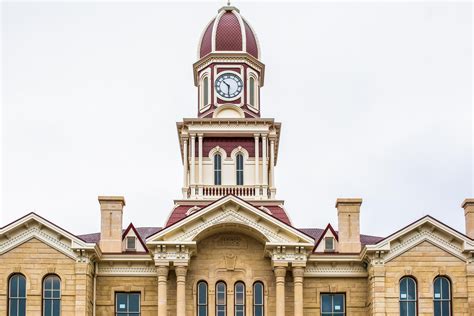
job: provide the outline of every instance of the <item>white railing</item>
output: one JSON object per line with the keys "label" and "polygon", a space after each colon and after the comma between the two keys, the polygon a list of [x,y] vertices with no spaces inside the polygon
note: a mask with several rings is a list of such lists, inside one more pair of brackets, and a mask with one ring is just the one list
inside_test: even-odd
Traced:
{"label": "white railing", "polygon": [[270,198],[270,190],[265,186],[241,185],[205,185],[201,186],[193,185],[188,187],[185,193],[185,198],[212,199],[217,198],[228,195],[233,195],[244,198],[257,199],[265,199]]}

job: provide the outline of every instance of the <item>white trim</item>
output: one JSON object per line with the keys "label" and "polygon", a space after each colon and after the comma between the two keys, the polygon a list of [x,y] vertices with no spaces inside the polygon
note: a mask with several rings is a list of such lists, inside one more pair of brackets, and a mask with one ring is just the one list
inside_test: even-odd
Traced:
{"label": "white trim", "polygon": [[[246,90],[247,100],[248,108],[253,111],[257,113],[259,112],[259,80],[258,73],[252,69],[251,68],[247,68],[247,75]],[[254,103],[255,104],[251,105],[250,100],[250,78],[254,78]]]}
{"label": "white trim", "polygon": [[246,22],[247,26],[248,25],[252,32],[256,42],[257,48],[257,59],[260,60],[261,55],[261,51],[259,39],[258,40],[257,34],[250,23],[241,15],[242,20]]}
{"label": "white trim", "polygon": [[[210,68],[206,69],[200,73],[199,86],[198,84],[199,98],[199,112],[201,113],[207,110],[211,105],[212,104],[211,95],[213,84],[211,77],[211,72]],[[204,104],[204,87],[203,82],[206,77],[208,80],[208,87],[207,91],[208,95],[208,104]]]}
{"label": "white trim", "polygon": [[243,22],[242,18],[239,13],[234,10],[232,10],[232,12],[236,17],[239,23],[241,31],[242,41],[242,51],[246,52],[246,35],[245,26]]}
{"label": "white trim", "polygon": [[209,155],[208,156],[210,160],[211,164],[213,164],[213,160],[212,160],[215,154],[216,155],[217,153],[221,154],[222,162],[227,158],[227,154],[225,150],[221,147],[220,146],[216,146],[209,151]]}
{"label": "white trim", "polygon": [[216,37],[217,27],[220,20],[222,16],[226,11],[224,10],[220,12],[219,12],[215,19],[212,31],[211,40],[211,52],[215,52],[216,50]]}
{"label": "white trim", "polygon": [[[213,21],[216,18],[212,18],[206,25],[206,26],[202,32],[199,38],[199,42],[197,50],[197,58],[199,59],[201,58],[200,53],[201,48],[203,39],[206,32],[209,26]],[[212,43],[211,45],[211,53],[212,51]],[[212,37],[212,33],[211,31],[211,35]],[[212,38],[211,39],[212,41]]]}
{"label": "white trim", "polygon": [[[249,154],[247,150],[244,148],[240,146],[239,146],[235,148],[231,151],[230,157],[236,164],[236,156],[238,153],[242,153],[243,155],[244,160],[244,164],[246,163],[249,158]],[[253,166],[253,163],[252,164]]]}

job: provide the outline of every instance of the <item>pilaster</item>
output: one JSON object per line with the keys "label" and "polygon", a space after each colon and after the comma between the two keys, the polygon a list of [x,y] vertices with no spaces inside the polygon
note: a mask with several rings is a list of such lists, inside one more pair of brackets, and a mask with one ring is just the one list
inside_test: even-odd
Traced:
{"label": "pilaster", "polygon": [[276,316],[285,316],[285,282],[286,270],[286,266],[275,266],[274,269],[275,276],[276,290]]}
{"label": "pilaster", "polygon": [[303,316],[303,304],[304,306],[303,297],[304,297],[303,292],[304,272],[305,268],[301,266],[297,266],[292,269],[293,274],[294,286],[294,316]]}
{"label": "pilaster", "polygon": [[368,270],[369,274],[369,311],[371,316],[386,316],[385,295],[385,268],[383,264],[379,263],[373,264],[371,263]]}
{"label": "pilaster", "polygon": [[159,265],[161,266],[157,266],[158,288],[158,316],[166,316],[167,314],[167,287],[168,277],[169,267],[166,265]]}
{"label": "pilaster", "polygon": [[185,316],[186,314],[186,301],[185,288],[186,282],[187,266],[176,266],[175,271],[176,275],[177,289],[176,312],[176,316]]}

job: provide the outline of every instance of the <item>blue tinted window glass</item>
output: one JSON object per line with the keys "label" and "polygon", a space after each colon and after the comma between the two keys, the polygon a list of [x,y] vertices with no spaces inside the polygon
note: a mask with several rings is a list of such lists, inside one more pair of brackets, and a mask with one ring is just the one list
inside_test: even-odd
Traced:
{"label": "blue tinted window glass", "polygon": [[332,299],[331,295],[327,295],[323,294],[322,297],[322,312],[332,312]]}

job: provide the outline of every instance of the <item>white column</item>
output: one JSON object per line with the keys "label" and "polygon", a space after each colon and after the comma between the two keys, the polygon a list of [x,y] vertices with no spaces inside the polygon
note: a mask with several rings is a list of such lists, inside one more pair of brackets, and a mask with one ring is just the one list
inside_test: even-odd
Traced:
{"label": "white column", "polygon": [[158,316],[166,316],[167,314],[167,283],[169,267],[167,266],[159,266],[157,267],[158,279]]}
{"label": "white column", "polygon": [[199,196],[202,196],[203,174],[203,163],[202,165],[203,159],[203,136],[202,134],[198,134],[198,180],[199,192]]}
{"label": "white column", "polygon": [[268,186],[268,176],[267,157],[267,136],[266,134],[262,134],[262,168],[263,176],[262,185],[267,186]]}
{"label": "white column", "polygon": [[274,172],[275,160],[275,139],[271,138],[273,139],[270,139],[270,182],[271,198],[274,198],[275,194],[275,180],[274,182],[275,176]]}
{"label": "white column", "polygon": [[189,184],[188,183],[188,165],[189,161],[188,156],[188,140],[187,138],[183,138],[183,198],[188,198],[187,193]]}
{"label": "white column", "polygon": [[190,157],[191,155],[190,168],[190,181],[191,193],[191,197],[194,197],[195,195],[195,186],[194,188],[195,182],[195,134],[191,135],[191,145],[190,152],[191,150]]}
{"label": "white column", "polygon": [[276,280],[276,316],[285,316],[285,283],[286,267],[276,266],[274,270]]}
{"label": "white column", "polygon": [[260,135],[258,134],[254,134],[255,142],[255,182],[254,180],[255,186],[255,195],[257,196],[261,195],[259,194],[260,189],[259,184],[260,186],[259,171],[259,139]]}

